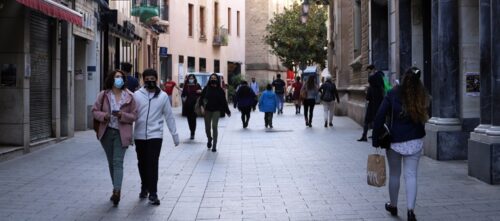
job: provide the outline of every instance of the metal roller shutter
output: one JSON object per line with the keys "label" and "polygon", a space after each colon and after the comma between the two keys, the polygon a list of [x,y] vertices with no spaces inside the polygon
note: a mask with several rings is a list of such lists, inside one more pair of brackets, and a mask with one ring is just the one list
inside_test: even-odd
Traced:
{"label": "metal roller shutter", "polygon": [[30,22],[30,41],[31,63],[30,94],[30,137],[31,141],[35,141],[45,139],[51,137],[52,133],[52,90],[51,85],[52,81],[51,68],[51,47],[50,32],[49,17],[32,10]]}

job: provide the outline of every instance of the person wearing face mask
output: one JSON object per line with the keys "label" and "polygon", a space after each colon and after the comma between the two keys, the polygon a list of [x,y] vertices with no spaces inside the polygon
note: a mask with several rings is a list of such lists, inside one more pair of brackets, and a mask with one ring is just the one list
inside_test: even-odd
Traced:
{"label": "person wearing face mask", "polygon": [[190,139],[193,140],[195,135],[196,127],[196,118],[197,116],[195,112],[195,106],[196,102],[202,91],[200,85],[198,84],[194,74],[189,74],[183,88],[181,96],[183,101],[182,111],[182,115],[187,117],[189,127],[190,131]]}
{"label": "person wearing face mask", "polygon": [[134,134],[138,163],[138,167],[141,180],[141,191],[139,195],[141,199],[148,197],[152,205],[160,205],[160,201],[157,193],[158,173],[159,158],[163,140],[163,134],[164,122],[166,122],[175,146],[179,146],[179,139],[176,128],[174,116],[167,94],[157,86],[158,73],[153,69],[146,69],[143,74],[144,87],[138,90],[133,94],[138,107],[138,117],[135,126]]}
{"label": "person wearing face mask", "polygon": [[104,86],[104,90],[100,92],[92,108],[92,112],[95,119],[99,120],[99,128],[97,136],[106,154],[110,174],[113,185],[113,191],[110,199],[115,206],[119,204],[123,177],[123,164],[125,153],[132,140],[132,125],[137,117],[137,110],[136,103],[131,92],[126,87],[126,75],[121,71],[117,70],[108,74],[105,80]]}
{"label": "person wearing face mask", "polygon": [[226,114],[230,117],[231,115],[226,98],[225,93],[221,86],[219,78],[216,74],[211,74],[208,82],[201,93],[201,98],[200,96],[199,102],[203,102],[200,105],[204,106],[205,112],[204,118],[205,122],[205,128],[207,139],[208,139],[207,146],[209,149],[212,148],[212,152],[216,152],[217,141],[218,133],[218,122],[221,115]]}

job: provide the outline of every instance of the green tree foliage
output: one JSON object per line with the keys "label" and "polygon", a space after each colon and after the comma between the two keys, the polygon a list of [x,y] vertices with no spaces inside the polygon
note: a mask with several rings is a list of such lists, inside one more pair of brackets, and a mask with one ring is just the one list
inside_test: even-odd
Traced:
{"label": "green tree foliage", "polygon": [[291,8],[285,8],[284,13],[274,14],[274,17],[266,27],[268,34],[264,37],[265,43],[271,46],[271,53],[275,54],[280,59],[284,66],[290,69],[295,65],[306,65],[319,64],[324,66],[327,58],[327,50],[324,49],[327,45],[327,28],[326,24],[327,18],[327,8],[321,5],[311,4],[308,19],[306,23],[302,24],[300,20],[301,10],[301,5],[295,3]]}

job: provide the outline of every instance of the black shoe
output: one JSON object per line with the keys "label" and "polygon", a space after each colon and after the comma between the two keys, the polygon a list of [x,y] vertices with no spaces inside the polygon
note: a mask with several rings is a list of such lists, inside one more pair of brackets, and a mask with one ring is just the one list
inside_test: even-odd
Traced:
{"label": "black shoe", "polygon": [[157,194],[150,194],[149,197],[150,204],[155,205],[160,205],[160,200],[158,198]]}
{"label": "black shoe", "polygon": [[216,152],[217,150],[215,144],[212,149],[212,152]]}
{"label": "black shoe", "polygon": [[365,137],[362,137],[356,141],[363,142],[363,141],[366,142],[367,140],[367,138]]}
{"label": "black shoe", "polygon": [[148,197],[148,191],[146,190],[141,190],[140,195],[139,193],[139,198],[142,199],[144,199]]}
{"label": "black shoe", "polygon": [[273,126],[272,125],[269,126],[272,130]]}
{"label": "black shoe", "polygon": [[194,140],[194,134],[191,134],[190,136],[190,140]]}
{"label": "black shoe", "polygon": [[110,199],[112,201],[113,201],[114,206],[117,206],[119,204],[120,198],[120,190],[114,190],[112,195]]}
{"label": "black shoe", "polygon": [[266,130],[268,127],[267,123],[265,126]]}
{"label": "black shoe", "polygon": [[310,122],[309,125],[310,129],[312,126],[312,124]]}
{"label": "black shoe", "polygon": [[407,220],[410,221],[416,221],[416,217],[413,211],[414,210],[408,210],[407,215]]}
{"label": "black shoe", "polygon": [[328,127],[328,123],[325,121],[324,127],[327,128]]}
{"label": "black shoe", "polygon": [[333,125],[331,121],[329,124],[330,127],[333,127]]}
{"label": "black shoe", "polygon": [[212,141],[210,138],[207,143],[207,148],[209,148],[209,150],[212,146]]}
{"label": "black shoe", "polygon": [[305,123],[306,127],[310,125],[309,124],[307,121]]}
{"label": "black shoe", "polygon": [[394,207],[389,204],[391,203],[386,203],[385,206],[386,211],[390,212],[392,216],[397,216],[398,214],[398,212],[397,207]]}

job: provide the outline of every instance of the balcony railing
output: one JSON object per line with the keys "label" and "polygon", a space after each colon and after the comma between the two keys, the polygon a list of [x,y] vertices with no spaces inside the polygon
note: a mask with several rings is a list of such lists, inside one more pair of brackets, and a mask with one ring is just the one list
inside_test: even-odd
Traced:
{"label": "balcony railing", "polygon": [[228,29],[220,27],[221,28],[215,28],[214,32],[213,45],[214,46],[227,46],[228,44]]}
{"label": "balcony railing", "polygon": [[158,0],[133,0],[132,2],[132,6],[131,15],[137,17],[139,17],[141,22],[145,23],[149,21],[152,18],[160,15]]}

